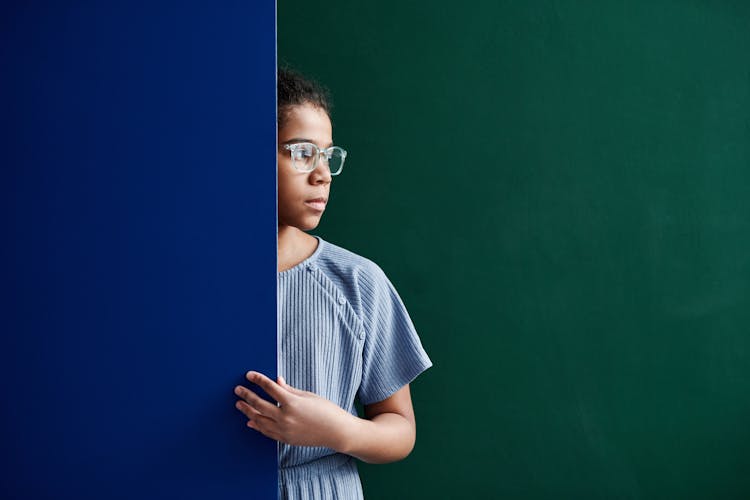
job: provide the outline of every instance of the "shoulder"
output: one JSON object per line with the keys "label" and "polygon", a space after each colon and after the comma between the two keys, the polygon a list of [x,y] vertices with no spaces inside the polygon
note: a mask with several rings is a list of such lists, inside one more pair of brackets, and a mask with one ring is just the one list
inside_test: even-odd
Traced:
{"label": "shoulder", "polygon": [[391,287],[390,282],[379,265],[370,259],[332,243],[320,239],[321,250],[317,256],[316,263],[322,273],[338,287],[351,303],[366,306],[369,301],[382,290],[387,290]]}
{"label": "shoulder", "polygon": [[387,279],[381,267],[370,259],[330,242],[320,239],[321,251],[318,256],[317,263],[321,269],[328,277],[338,281],[345,281],[360,285],[376,285]]}

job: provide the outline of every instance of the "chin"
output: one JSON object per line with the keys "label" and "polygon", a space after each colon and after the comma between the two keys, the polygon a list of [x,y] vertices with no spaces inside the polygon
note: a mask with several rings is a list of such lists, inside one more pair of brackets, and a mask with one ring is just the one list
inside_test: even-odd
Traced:
{"label": "chin", "polygon": [[308,218],[300,222],[301,223],[296,226],[300,229],[304,231],[309,231],[317,228],[320,222],[320,216],[315,218]]}
{"label": "chin", "polygon": [[323,214],[317,215],[307,214],[301,214],[291,215],[279,214],[279,220],[278,218],[279,225],[293,227],[303,231],[309,231],[317,228],[320,223]]}

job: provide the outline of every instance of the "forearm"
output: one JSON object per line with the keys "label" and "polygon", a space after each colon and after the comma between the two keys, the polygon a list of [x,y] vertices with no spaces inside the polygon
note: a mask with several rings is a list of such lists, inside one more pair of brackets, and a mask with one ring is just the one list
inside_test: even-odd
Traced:
{"label": "forearm", "polygon": [[235,386],[235,394],[243,399],[236,402],[236,407],[248,417],[248,426],[275,440],[296,446],[324,446],[355,457],[369,463],[384,463],[397,461],[407,457],[415,445],[416,427],[408,384],[384,400],[364,406],[366,418],[359,418],[330,401],[313,393],[289,386],[280,376],[277,384],[258,372],[250,371],[246,376],[248,380],[264,389],[279,405],[271,403],[261,398],[253,391],[243,386]]}
{"label": "forearm", "polygon": [[337,448],[337,451],[353,456],[367,463],[385,463],[398,461],[408,456],[414,447],[416,435],[414,422],[397,413],[381,413],[368,420],[351,415],[351,419],[341,428],[341,434]]}

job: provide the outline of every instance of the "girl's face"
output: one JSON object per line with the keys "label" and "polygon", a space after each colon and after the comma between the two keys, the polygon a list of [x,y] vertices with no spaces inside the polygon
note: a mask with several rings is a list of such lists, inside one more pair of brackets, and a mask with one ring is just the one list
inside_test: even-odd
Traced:
{"label": "girl's face", "polygon": [[330,169],[320,160],[316,169],[311,172],[301,172],[296,170],[292,164],[290,151],[285,149],[283,145],[304,142],[314,143],[322,149],[332,146],[332,127],[330,119],[325,111],[310,104],[296,105],[288,110],[285,125],[278,130],[279,149],[278,154],[278,226],[292,226],[304,231],[311,230],[318,226],[328,200],[331,181]]}

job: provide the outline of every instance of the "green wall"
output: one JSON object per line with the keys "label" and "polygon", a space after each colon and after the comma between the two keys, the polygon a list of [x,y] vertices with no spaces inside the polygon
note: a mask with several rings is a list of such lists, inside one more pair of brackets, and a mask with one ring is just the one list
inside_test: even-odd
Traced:
{"label": "green wall", "polygon": [[402,463],[361,467],[366,498],[750,498],[750,4],[742,1],[654,1],[368,2],[280,0],[278,7],[279,57],[330,86],[334,99],[334,140],[350,152],[344,174],[334,180],[329,208],[316,234],[377,261],[396,285],[435,364],[412,385],[418,422],[418,442],[414,453]]}

